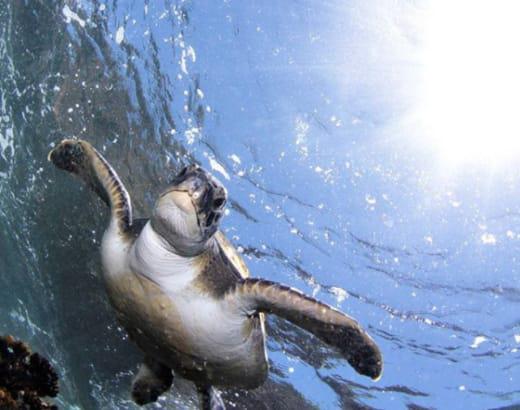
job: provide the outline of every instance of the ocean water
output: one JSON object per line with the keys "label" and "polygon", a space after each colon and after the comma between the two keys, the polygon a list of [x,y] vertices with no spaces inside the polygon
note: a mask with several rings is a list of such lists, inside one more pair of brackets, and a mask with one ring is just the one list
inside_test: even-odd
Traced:
{"label": "ocean water", "polygon": [[[231,197],[222,228],[243,255],[253,275],[279,281],[303,290],[357,318],[379,344],[386,360],[383,378],[376,383],[358,375],[332,351],[297,328],[273,317],[268,319],[270,376],[266,385],[252,392],[227,390],[223,393],[230,409],[411,409],[434,408],[467,409],[516,408],[520,407],[520,275],[517,257],[520,246],[519,168],[514,161],[496,169],[489,166],[453,166],[413,133],[408,114],[421,90],[424,4],[413,1],[377,2],[331,0],[255,1],[222,0],[182,1],[157,0],[91,1],[0,0],[0,334],[14,334],[51,359],[62,378],[58,404],[65,409],[135,409],[128,389],[142,356],[115,321],[101,282],[99,248],[108,213],[97,197],[68,175],[53,168],[45,157],[54,144],[67,136],[88,139],[107,157],[129,189],[138,216],[147,216],[166,181],[183,165],[194,161],[211,170],[226,186]],[[197,398],[191,384],[177,378],[171,391],[150,408],[197,409]]]}

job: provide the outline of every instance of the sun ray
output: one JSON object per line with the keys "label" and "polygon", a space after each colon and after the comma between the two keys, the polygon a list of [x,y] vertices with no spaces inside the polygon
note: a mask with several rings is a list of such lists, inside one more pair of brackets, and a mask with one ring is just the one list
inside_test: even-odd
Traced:
{"label": "sun ray", "polygon": [[431,3],[425,28],[426,38],[423,59],[423,71],[422,82],[418,86],[419,93],[418,102],[412,115],[418,131],[443,160],[453,165],[480,164],[496,167],[520,156],[520,54],[517,49],[520,30],[517,18],[520,13],[520,2],[510,1],[497,2],[460,0],[455,2],[435,1]]}

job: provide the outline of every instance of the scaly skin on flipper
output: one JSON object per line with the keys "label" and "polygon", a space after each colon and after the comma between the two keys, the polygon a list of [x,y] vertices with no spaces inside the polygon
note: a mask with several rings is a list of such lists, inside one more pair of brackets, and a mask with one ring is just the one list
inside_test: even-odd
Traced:
{"label": "scaly skin on flipper", "polygon": [[77,175],[84,180],[87,185],[96,192],[105,203],[110,207],[113,220],[116,221],[119,232],[123,235],[128,235],[130,229],[133,222],[132,215],[132,208],[129,194],[116,173],[110,165],[100,153],[87,141],[67,139],[61,142],[49,153],[48,158],[57,167]]}
{"label": "scaly skin on flipper", "polygon": [[230,296],[241,298],[246,309],[256,311],[275,314],[297,325],[310,332],[327,344],[338,349],[357,372],[376,380],[380,378],[382,373],[383,363],[381,352],[375,343],[356,321],[343,313],[296,290],[270,281],[258,279],[245,279],[242,283],[238,284]]}

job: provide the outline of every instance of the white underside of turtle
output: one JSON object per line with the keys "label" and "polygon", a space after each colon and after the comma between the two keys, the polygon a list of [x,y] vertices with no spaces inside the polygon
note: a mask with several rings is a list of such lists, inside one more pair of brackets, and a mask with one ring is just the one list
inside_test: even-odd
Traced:
{"label": "white underside of turtle", "polygon": [[[215,298],[203,293],[193,284],[199,275],[198,258],[185,258],[165,250],[165,244],[148,222],[135,242],[128,246],[116,230],[107,230],[103,238],[102,253],[105,283],[120,320],[133,339],[145,352],[153,356],[160,355],[162,363],[174,368],[183,367],[183,371],[208,373],[206,382],[247,387],[258,385],[264,380],[267,370],[267,359],[264,346],[264,335],[259,320],[253,327],[252,320],[236,298]],[[220,372],[216,375],[212,367],[218,367]],[[200,358],[194,362],[193,357]],[[153,331],[153,339],[149,336]]]}
{"label": "white underside of turtle", "polygon": [[132,396],[138,405],[153,402],[172,385],[174,373],[193,381],[199,390],[202,409],[225,409],[224,403],[214,386],[227,387],[256,388],[264,382],[269,372],[265,344],[264,313],[273,313],[303,328],[339,351],[359,373],[378,380],[382,372],[382,356],[376,344],[352,318],[295,290],[270,281],[248,278],[249,272],[240,256],[218,228],[227,196],[225,188],[205,170],[195,165],[184,168],[159,196],[150,221],[133,220],[129,195],[113,168],[87,141],[65,139],[50,152],[49,158],[56,166],[79,176],[109,205],[111,212],[110,223],[104,235],[101,250],[105,284],[109,298],[118,319],[146,356],[132,386]]}

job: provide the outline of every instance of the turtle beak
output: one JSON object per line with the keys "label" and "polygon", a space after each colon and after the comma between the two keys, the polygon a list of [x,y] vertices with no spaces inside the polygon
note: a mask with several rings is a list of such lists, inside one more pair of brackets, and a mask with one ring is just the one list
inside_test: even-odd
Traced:
{"label": "turtle beak", "polygon": [[223,185],[210,174],[198,166],[194,165],[190,165],[182,170],[171,182],[170,186],[160,197],[169,195],[178,207],[186,212],[190,212],[195,211],[200,229],[205,232],[215,232],[217,224],[223,214],[223,210],[227,197],[227,193]]}

